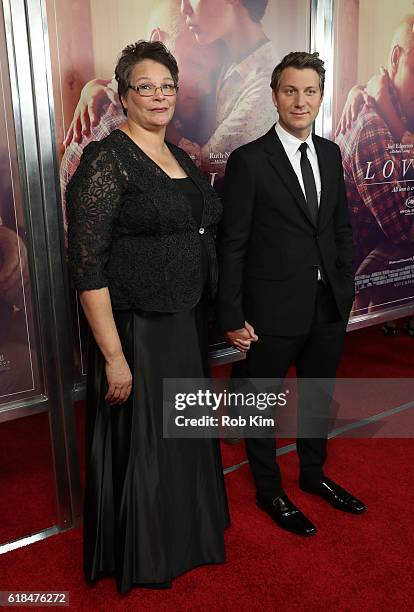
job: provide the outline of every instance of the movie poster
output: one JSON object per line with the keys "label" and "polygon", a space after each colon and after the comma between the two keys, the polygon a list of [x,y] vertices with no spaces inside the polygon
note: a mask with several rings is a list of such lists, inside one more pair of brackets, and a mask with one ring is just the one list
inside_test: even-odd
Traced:
{"label": "movie poster", "polygon": [[2,17],[0,17],[0,184],[0,405],[34,395],[40,390],[33,330],[33,319],[29,271],[29,264],[19,180],[17,158],[5,40]]}
{"label": "movie poster", "polygon": [[412,0],[400,0],[396,3],[385,0],[340,0],[336,3],[333,120],[333,131],[342,152],[345,178],[352,222],[355,248],[356,294],[352,317],[387,311],[400,306],[414,307],[414,8]]}
{"label": "movie poster", "polygon": [[[63,207],[65,211],[65,188],[78,165],[84,147],[92,140],[99,140],[121,125],[125,119],[117,94],[117,87],[113,72],[118,55],[125,46],[140,39],[162,40],[173,53],[179,65],[179,90],[175,114],[167,133],[167,138],[187,151],[195,162],[209,177],[212,184],[219,190],[228,156],[237,147],[258,137],[267,131],[277,119],[271,98],[270,79],[273,68],[283,55],[292,50],[309,50],[310,4],[309,0],[247,0],[236,3],[219,0],[76,0],[69,3],[64,0],[46,0],[52,66],[57,137],[60,160],[60,176]],[[75,352],[79,372],[84,375],[84,352],[85,328],[78,300],[74,297],[74,314],[78,335]]]}

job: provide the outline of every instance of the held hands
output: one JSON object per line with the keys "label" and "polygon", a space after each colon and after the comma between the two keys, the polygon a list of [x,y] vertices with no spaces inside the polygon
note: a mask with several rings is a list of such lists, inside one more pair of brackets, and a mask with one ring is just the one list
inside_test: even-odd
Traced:
{"label": "held hands", "polygon": [[245,327],[240,329],[229,331],[225,333],[225,336],[230,345],[236,348],[242,352],[247,352],[250,348],[251,342],[255,342],[258,340],[258,336],[255,334],[254,329],[246,320],[245,322]]}
{"label": "held hands", "polygon": [[128,364],[123,353],[110,361],[106,362],[105,370],[108,383],[108,390],[105,396],[105,401],[111,405],[116,405],[124,403],[128,398],[131,392],[132,386],[132,375]]}

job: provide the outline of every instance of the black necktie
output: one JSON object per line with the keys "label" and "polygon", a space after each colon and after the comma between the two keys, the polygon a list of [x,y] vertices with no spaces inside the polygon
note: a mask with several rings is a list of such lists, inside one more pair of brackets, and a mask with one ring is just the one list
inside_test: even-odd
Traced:
{"label": "black necktie", "polygon": [[316,186],[312,167],[307,156],[307,143],[303,142],[300,146],[299,149],[301,153],[301,158],[300,163],[308,207],[312,219],[315,225],[317,225],[318,213],[318,200]]}

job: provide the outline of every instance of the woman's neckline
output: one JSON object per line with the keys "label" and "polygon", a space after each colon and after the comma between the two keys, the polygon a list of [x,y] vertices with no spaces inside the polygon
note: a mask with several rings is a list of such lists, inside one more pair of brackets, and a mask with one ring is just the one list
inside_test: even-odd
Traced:
{"label": "woman's neckline", "polygon": [[[165,172],[162,167],[153,160],[124,130],[117,128],[114,131],[120,132],[155,166],[167,177],[171,180],[173,180],[189,178],[189,176],[183,177],[172,177]],[[165,140],[164,142],[177,162],[185,172],[187,171],[183,168],[171,149],[168,142]]]}

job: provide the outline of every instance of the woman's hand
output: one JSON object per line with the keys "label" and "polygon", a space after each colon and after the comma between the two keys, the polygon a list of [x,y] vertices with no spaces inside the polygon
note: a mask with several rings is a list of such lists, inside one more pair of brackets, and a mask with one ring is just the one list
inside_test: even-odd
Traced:
{"label": "woman's hand", "polygon": [[64,143],[67,148],[72,139],[79,144],[82,141],[83,135],[90,135],[92,127],[96,127],[100,119],[111,103],[116,103],[115,92],[108,86],[111,81],[100,79],[93,79],[83,87],[79,101],[74,112],[73,118],[68,130]]}
{"label": "woman's hand", "polygon": [[392,100],[391,102],[389,83],[390,83],[388,71],[383,67],[380,68],[380,73],[372,76],[369,80],[367,84],[366,90],[371,99],[368,101],[372,102],[372,100],[380,106],[380,107],[385,106],[392,105]]}
{"label": "woman's hand", "polygon": [[108,387],[105,397],[105,401],[112,405],[124,403],[131,393],[132,385],[132,375],[124,354],[113,314],[111,301],[108,286],[97,289],[80,290],[79,295],[80,301],[96,342],[105,360],[105,370]]}
{"label": "woman's hand", "polygon": [[359,85],[354,85],[351,89],[348,94],[342,113],[335,132],[335,136],[337,136],[341,133],[344,134],[351,126],[357,117],[364,103],[366,102],[365,91],[363,87]]}
{"label": "woman's hand", "polygon": [[380,73],[373,76],[367,83],[367,102],[375,106],[376,110],[381,116],[396,141],[400,142],[405,132],[406,128],[399,113],[395,107],[391,97],[391,84],[389,74],[385,68],[381,66]]}
{"label": "woman's hand", "polygon": [[105,370],[108,383],[108,390],[105,396],[105,401],[111,405],[123,404],[128,398],[131,392],[132,386],[132,375],[128,364],[123,354],[122,354],[106,362]]}

